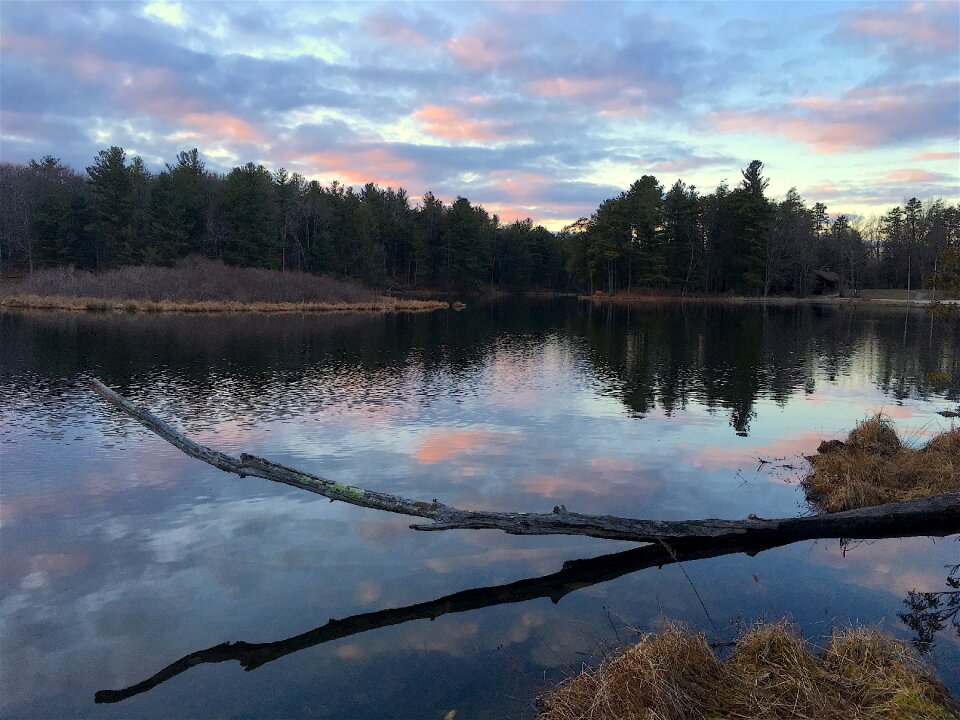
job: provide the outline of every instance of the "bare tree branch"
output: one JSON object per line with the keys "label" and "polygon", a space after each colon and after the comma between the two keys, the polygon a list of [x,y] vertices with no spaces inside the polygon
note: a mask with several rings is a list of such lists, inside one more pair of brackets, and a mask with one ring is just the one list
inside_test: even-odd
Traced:
{"label": "bare tree branch", "polygon": [[823,515],[774,519],[725,520],[716,519],[661,521],[581,514],[567,511],[562,505],[544,514],[462,510],[436,501],[418,501],[336,482],[248,454],[236,458],[196,443],[145,409],[137,406],[94,378],[91,385],[106,400],[187,454],[225,471],[242,476],[254,476],[295,487],[358,506],[433,520],[428,524],[411,525],[415,530],[494,529],[517,535],[567,534],[640,542],[674,541],[684,539],[715,539],[738,538],[746,542],[788,542],[811,538],[875,538],[901,534],[949,535],[960,530],[960,493],[948,493],[907,502],[895,503]]}

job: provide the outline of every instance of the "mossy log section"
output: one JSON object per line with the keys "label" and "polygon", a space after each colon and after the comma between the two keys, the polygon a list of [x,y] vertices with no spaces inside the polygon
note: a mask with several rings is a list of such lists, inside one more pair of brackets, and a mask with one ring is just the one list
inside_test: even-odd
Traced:
{"label": "mossy log section", "polygon": [[419,501],[339,483],[252,455],[242,454],[237,458],[196,443],[145,409],[135,405],[94,378],[91,385],[106,400],[187,454],[225,471],[242,476],[253,476],[303,489],[329,498],[358,506],[432,520],[432,523],[412,525],[415,530],[496,529],[515,535],[567,534],[639,542],[672,541],[686,539],[738,539],[745,542],[774,541],[788,542],[816,538],[853,538],[868,539],[893,536],[898,533],[943,536],[960,531],[960,493],[947,493],[914,500],[834,513],[791,518],[731,520],[714,519],[661,521],[575,513],[559,505],[550,513],[524,513],[462,510],[436,501]]}

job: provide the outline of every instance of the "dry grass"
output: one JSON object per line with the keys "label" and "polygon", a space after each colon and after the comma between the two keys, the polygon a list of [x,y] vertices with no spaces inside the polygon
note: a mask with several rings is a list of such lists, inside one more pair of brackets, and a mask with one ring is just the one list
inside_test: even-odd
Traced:
{"label": "dry grass", "polygon": [[849,435],[845,443],[836,441],[821,444],[818,454],[810,458],[812,467],[803,484],[809,501],[821,512],[834,512],[920,498],[939,493],[960,491],[960,429],[955,428],[934,437],[925,447],[917,449],[902,441],[888,418],[878,415],[860,423]]}
{"label": "dry grass", "polygon": [[262,302],[296,302],[346,303],[371,302],[378,298],[377,292],[358,283],[304,273],[226,266],[222,262],[201,257],[190,257],[179,261],[174,267],[134,266],[94,273],[70,268],[49,268],[36,271],[4,290],[8,294],[82,297],[137,300]]}
{"label": "dry grass", "polygon": [[226,266],[222,262],[201,258],[186,258],[173,267],[128,267],[96,273],[65,268],[41,269],[0,291],[0,307],[102,312],[120,310],[127,312],[274,312],[425,311],[448,307],[444,302],[383,297],[359,283],[303,273]]}
{"label": "dry grass", "polygon": [[136,300],[125,300],[121,298],[102,298],[61,296],[11,295],[6,297],[0,296],[0,308],[44,310],[60,310],[90,312],[104,312],[119,311],[131,313],[140,312],[221,313],[252,312],[267,313],[298,312],[424,312],[448,308],[447,302],[377,297],[371,301],[326,303],[320,302],[271,302]]}
{"label": "dry grass", "polygon": [[719,661],[702,634],[693,634],[671,625],[664,632],[645,636],[639,643],[592,671],[586,671],[544,694],[540,720],[621,720],[627,718],[658,720],[700,720],[728,718],[747,720],[948,720],[956,717],[956,705],[944,687],[922,664],[909,647],[876,630],[859,629],[836,633],[817,656],[788,622],[753,627],[739,640],[729,661]]}

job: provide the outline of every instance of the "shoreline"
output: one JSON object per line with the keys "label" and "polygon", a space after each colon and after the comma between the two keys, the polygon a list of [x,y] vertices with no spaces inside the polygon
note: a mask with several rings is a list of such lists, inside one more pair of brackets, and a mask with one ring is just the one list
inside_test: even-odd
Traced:
{"label": "shoreline", "polygon": [[652,304],[665,302],[696,303],[721,303],[739,305],[797,305],[801,304],[814,305],[839,306],[847,305],[916,308],[928,308],[939,305],[959,305],[960,300],[926,300],[910,299],[821,296],[800,297],[786,296],[753,297],[747,296],[700,296],[650,295],[578,295],[576,299],[601,304],[605,303],[622,305],[637,304]]}
{"label": "shoreline", "polygon": [[401,299],[383,296],[371,301],[326,303],[322,302],[286,302],[194,301],[105,298],[89,296],[75,296],[15,294],[0,297],[0,311],[19,310],[64,311],[90,313],[189,313],[193,314],[278,313],[300,313],[309,314],[332,313],[410,313],[431,312],[450,308],[452,303],[435,300]]}

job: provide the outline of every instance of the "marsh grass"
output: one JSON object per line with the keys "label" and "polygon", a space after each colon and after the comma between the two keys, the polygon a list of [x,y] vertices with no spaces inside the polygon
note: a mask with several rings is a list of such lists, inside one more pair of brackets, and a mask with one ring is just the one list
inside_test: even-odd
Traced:
{"label": "marsh grass", "polygon": [[420,311],[447,307],[442,302],[384,297],[359,283],[304,273],[227,266],[218,261],[202,258],[186,258],[173,267],[127,267],[96,273],[68,268],[54,268],[40,270],[5,288],[0,295],[0,305],[8,307],[102,312],[112,310],[131,312],[241,312]]}
{"label": "marsh grass", "polygon": [[63,296],[9,295],[0,297],[0,308],[39,310],[56,310],[98,312],[157,313],[168,312],[191,313],[240,313],[244,312],[267,313],[394,312],[426,312],[449,307],[447,302],[379,297],[371,301],[326,303],[322,302],[248,302],[226,301],[179,301],[125,300],[118,298],[96,298]]}
{"label": "marsh grass", "polygon": [[818,453],[810,458],[811,470],[802,483],[808,499],[815,508],[823,512],[834,512],[920,498],[935,494],[960,491],[960,429],[956,428],[936,435],[924,447],[916,448],[911,440],[902,440],[888,417],[877,415],[860,423],[848,436],[846,442],[823,443]]}
{"label": "marsh grass", "polygon": [[728,661],[720,661],[703,636],[672,625],[661,633],[646,635],[638,643],[592,670],[585,671],[544,694],[539,720],[619,720],[627,718],[666,720],[701,720],[725,718],[748,720],[948,720],[955,717],[956,705],[943,685],[933,676],[908,646],[874,629],[852,629],[834,633],[823,650],[816,654],[789,622],[755,626],[739,639]]}

